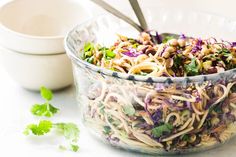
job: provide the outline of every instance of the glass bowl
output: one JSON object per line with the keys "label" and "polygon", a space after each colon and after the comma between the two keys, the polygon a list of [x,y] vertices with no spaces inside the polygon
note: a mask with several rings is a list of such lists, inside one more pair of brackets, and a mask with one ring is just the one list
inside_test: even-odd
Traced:
{"label": "glass bowl", "polygon": [[[70,31],[65,40],[65,46],[68,54],[72,61],[78,102],[80,109],[80,114],[83,122],[89,129],[93,133],[102,140],[114,146],[125,149],[144,153],[165,155],[166,154],[180,154],[208,150],[224,143],[233,137],[236,132],[236,69],[234,69],[221,73],[188,77],[150,77],[125,74],[101,68],[83,61],[80,57],[80,51],[83,47],[84,43],[89,42],[97,43],[108,45],[115,41],[116,33],[132,36],[137,36],[138,32],[125,23],[112,16],[102,16],[90,20]],[[157,29],[161,32],[186,33],[189,36],[199,36],[208,37],[213,36],[231,41],[236,35],[235,23],[227,20],[223,18],[208,14],[185,11],[167,10],[155,9],[146,11],[146,16],[152,12],[154,16],[149,16],[148,22],[151,27]]]}

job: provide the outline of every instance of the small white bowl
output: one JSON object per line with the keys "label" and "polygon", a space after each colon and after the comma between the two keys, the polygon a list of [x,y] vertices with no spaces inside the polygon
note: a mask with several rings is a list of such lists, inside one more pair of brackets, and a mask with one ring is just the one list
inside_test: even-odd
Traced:
{"label": "small white bowl", "polygon": [[0,8],[0,44],[5,47],[13,50],[30,54],[57,54],[65,52],[63,45],[63,39],[67,32],[77,24],[83,22],[91,17],[89,6],[86,1],[70,0],[15,0],[8,2],[4,3]]}
{"label": "small white bowl", "polygon": [[6,70],[13,79],[26,89],[38,91],[41,86],[45,86],[50,89],[57,90],[68,86],[72,84],[73,80],[71,63],[66,54],[46,55],[34,55],[24,54],[1,47],[0,48],[2,62]]}

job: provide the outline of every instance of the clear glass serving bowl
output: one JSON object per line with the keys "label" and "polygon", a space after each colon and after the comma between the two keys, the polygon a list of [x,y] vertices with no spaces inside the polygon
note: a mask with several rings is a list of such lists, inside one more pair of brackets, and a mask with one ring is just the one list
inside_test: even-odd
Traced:
{"label": "clear glass serving bowl", "polygon": [[[117,32],[126,35],[137,36],[138,33],[125,23],[111,16],[102,16],[88,21],[72,30],[65,39],[65,46],[68,54],[72,61],[78,101],[83,122],[99,138],[114,146],[134,151],[152,154],[176,154],[193,152],[206,150],[217,146],[232,138],[236,132],[236,68],[222,73],[189,77],[163,77],[157,78],[133,75],[116,72],[101,68],[83,61],[80,57],[80,51],[83,47],[84,43],[89,42],[97,43],[108,45],[115,41]],[[157,29],[161,32],[186,33],[187,36],[216,37],[231,40],[236,36],[236,32],[235,23],[229,21],[223,18],[211,15],[200,13],[170,10],[160,10],[154,12],[149,20],[149,24],[152,28]],[[150,9],[146,14],[151,14]]]}

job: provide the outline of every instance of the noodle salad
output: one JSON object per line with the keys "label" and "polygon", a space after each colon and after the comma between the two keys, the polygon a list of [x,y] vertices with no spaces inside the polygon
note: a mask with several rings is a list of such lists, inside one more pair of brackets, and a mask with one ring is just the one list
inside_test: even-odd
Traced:
{"label": "noodle salad", "polygon": [[172,77],[191,76],[223,72],[230,69],[236,68],[236,43],[232,43],[225,41],[218,41],[214,38],[212,38],[205,40],[194,38],[188,38],[183,35],[182,34],[178,40],[170,36],[162,40],[162,43],[158,44],[153,44],[151,36],[147,33],[143,32],[137,40],[123,36],[118,35],[119,39],[110,47],[104,47],[98,44],[86,43],[81,57],[86,61],[92,64],[115,71],[132,74],[157,77],[166,76]]}
{"label": "noodle salad", "polygon": [[[236,132],[236,81],[235,77],[227,80],[218,80],[217,83],[210,80],[206,80],[202,82],[191,82],[186,85],[179,83],[171,83],[167,85],[163,83],[152,83],[136,82],[109,77],[100,77],[91,73],[84,69],[84,74],[87,80],[90,80],[90,85],[86,90],[80,89],[82,95],[87,98],[86,107],[83,116],[85,124],[93,128],[108,141],[114,145],[121,146],[146,152],[154,151],[176,151],[180,152],[200,147],[210,147],[220,143],[223,143],[232,137]],[[236,68],[236,43],[224,41],[218,41],[214,38],[206,39],[188,38],[182,35],[178,38],[169,37],[160,40],[159,44],[154,44],[152,37],[149,33],[143,32],[138,39],[134,39],[119,35],[117,40],[111,47],[104,47],[98,44],[86,43],[80,54],[82,59],[94,65],[115,71],[130,74],[157,77],[174,77],[193,76],[207,74],[220,73],[231,69]]]}

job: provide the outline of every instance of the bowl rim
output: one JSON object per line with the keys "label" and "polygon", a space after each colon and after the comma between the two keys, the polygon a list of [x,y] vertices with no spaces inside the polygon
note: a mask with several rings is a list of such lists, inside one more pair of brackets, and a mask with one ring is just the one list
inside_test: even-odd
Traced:
{"label": "bowl rim", "polygon": [[[48,35],[44,36],[36,35],[32,35],[24,33],[18,32],[14,30],[9,28],[6,26],[0,21],[0,29],[4,29],[2,30],[8,33],[10,33],[14,35],[14,34],[19,37],[22,38],[23,38],[27,40],[63,40],[66,36],[69,31],[68,31],[63,35],[51,35],[53,36]],[[0,13],[2,9],[7,6],[17,2],[18,1],[10,0],[3,0],[2,4],[1,2],[0,5]],[[74,1],[80,5],[84,8],[86,8],[84,3],[80,1]],[[92,16],[92,13],[88,11],[89,12],[87,12],[89,16]],[[77,25],[76,23],[72,28]],[[66,3],[66,0],[65,1]]]}
{"label": "bowl rim", "polygon": [[[164,77],[144,76],[138,75],[119,72],[114,71],[94,65],[87,62],[81,59],[76,54],[76,52],[73,52],[73,48],[70,46],[69,42],[69,38],[73,32],[77,32],[84,29],[84,26],[86,26],[93,22],[94,22],[100,18],[113,17],[114,19],[114,16],[110,15],[102,15],[89,19],[83,23],[79,24],[67,33],[66,37],[64,39],[64,45],[66,52],[70,59],[78,65],[78,64],[83,67],[99,74],[106,76],[114,77],[120,79],[132,81],[144,82],[151,83],[163,83],[167,84],[178,83],[186,84],[191,83],[201,83],[207,81],[213,81],[224,80],[229,77],[230,78],[236,79],[236,68],[228,70],[223,72],[211,74],[198,75],[194,76],[172,77]],[[195,13],[215,16],[213,17],[223,18],[231,23],[235,22],[234,20],[230,20],[224,17],[204,12],[196,11],[191,11],[189,12]],[[188,10],[183,10],[186,11],[190,11]]]}
{"label": "bowl rim", "polygon": [[65,52],[61,53],[56,53],[52,54],[54,53],[50,54],[32,54],[18,51],[8,48],[2,45],[0,45],[0,52],[1,50],[6,51],[7,50],[9,52],[21,55],[29,56],[42,57],[47,57],[54,56],[65,55],[66,53]]}

